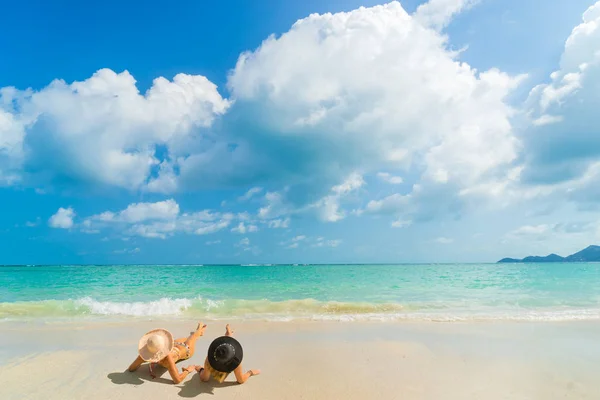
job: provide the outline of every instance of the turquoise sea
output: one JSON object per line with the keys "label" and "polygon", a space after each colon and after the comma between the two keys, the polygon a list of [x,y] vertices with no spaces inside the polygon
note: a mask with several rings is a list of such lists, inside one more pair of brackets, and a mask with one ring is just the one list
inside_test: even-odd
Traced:
{"label": "turquoise sea", "polygon": [[523,320],[558,321],[600,319],[600,263],[571,263],[567,264],[447,264],[425,265],[245,265],[231,266],[173,265],[49,266],[0,266],[0,320],[103,318],[171,318],[293,320],[299,319],[352,321],[357,320],[421,320],[434,321]]}

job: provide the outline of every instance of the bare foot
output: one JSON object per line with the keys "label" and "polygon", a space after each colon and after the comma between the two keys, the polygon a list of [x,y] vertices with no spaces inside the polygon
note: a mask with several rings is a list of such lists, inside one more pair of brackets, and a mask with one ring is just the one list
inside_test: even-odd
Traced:
{"label": "bare foot", "polygon": [[196,331],[199,335],[203,335],[204,333],[205,328],[206,330],[207,325],[203,324],[202,322],[198,322],[197,328]]}
{"label": "bare foot", "polygon": [[254,370],[249,370],[249,371],[251,375],[249,376],[253,376],[260,375],[261,371],[257,369],[252,369]]}
{"label": "bare foot", "polygon": [[229,324],[227,324],[226,327],[226,331],[225,336],[233,336],[233,332],[234,332],[231,328]]}

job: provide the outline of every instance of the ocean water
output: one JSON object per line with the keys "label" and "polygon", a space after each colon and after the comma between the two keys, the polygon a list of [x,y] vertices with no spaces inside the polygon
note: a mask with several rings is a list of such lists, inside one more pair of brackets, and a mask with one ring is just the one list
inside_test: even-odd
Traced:
{"label": "ocean water", "polygon": [[141,265],[83,266],[0,266],[0,321],[32,319],[52,320],[86,318],[161,318],[293,320],[329,320],[346,321],[379,320],[469,321],[516,320],[559,321],[600,319],[600,263],[572,263],[568,264],[447,264],[425,265],[357,265],[163,266]]}

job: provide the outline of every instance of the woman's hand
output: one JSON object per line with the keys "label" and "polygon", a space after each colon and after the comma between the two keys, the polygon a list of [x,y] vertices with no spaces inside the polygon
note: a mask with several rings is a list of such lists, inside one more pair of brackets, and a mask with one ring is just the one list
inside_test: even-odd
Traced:
{"label": "woman's hand", "polygon": [[182,372],[186,372],[191,373],[196,370],[196,366],[194,365],[190,365],[190,366],[183,368],[182,367]]}

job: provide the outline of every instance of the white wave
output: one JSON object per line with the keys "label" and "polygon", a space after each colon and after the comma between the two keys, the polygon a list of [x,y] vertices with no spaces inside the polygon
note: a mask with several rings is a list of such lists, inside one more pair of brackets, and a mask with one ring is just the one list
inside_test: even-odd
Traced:
{"label": "white wave", "polygon": [[89,308],[90,313],[100,315],[116,315],[139,316],[179,315],[192,305],[192,301],[188,299],[178,299],[162,298],[156,301],[144,302],[102,302],[96,301],[89,297],[76,300],[77,305]]}

